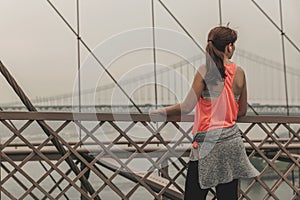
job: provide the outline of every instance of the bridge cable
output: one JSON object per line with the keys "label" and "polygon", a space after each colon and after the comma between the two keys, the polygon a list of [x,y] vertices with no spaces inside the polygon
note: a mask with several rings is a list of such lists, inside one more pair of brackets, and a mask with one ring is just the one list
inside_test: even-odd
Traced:
{"label": "bridge cable", "polygon": [[200,50],[204,53],[205,53],[205,51],[197,42],[192,36],[180,22],[172,13],[161,0],[158,0],[158,1],[170,15],[177,23],[190,38]]}
{"label": "bridge cable", "polygon": [[59,16],[64,22],[68,27],[74,34],[81,43],[87,50],[92,56],[96,61],[103,69],[106,73],[118,87],[122,92],[134,106],[138,111],[139,113],[143,114],[143,112],[141,110],[132,99],[121,86],[109,71],[105,67],[102,63],[89,47],[81,37],[77,33],[67,20],[64,17],[56,7],[52,4],[50,0],[47,0],[47,1],[49,4]]}
{"label": "bridge cable", "polygon": [[154,84],[155,94],[155,108],[157,109],[158,104],[157,87],[157,74],[156,57],[156,47],[155,40],[156,42],[155,37],[155,21],[154,4],[154,0],[151,0],[151,4],[152,26],[152,32],[153,48],[153,54],[154,70],[154,78],[155,86]]}
{"label": "bridge cable", "polygon": [[279,0],[280,12],[280,16],[281,32],[281,36],[282,50],[283,66],[284,76],[285,90],[286,102],[287,114],[289,117],[289,100],[288,96],[287,75],[286,63],[285,48],[284,36],[283,27],[283,23],[282,4],[281,0]]}
{"label": "bridge cable", "polygon": [[[156,54],[156,47],[155,30],[155,15],[154,0],[151,0],[151,10],[152,32],[152,39],[153,43],[152,48],[153,46],[153,51],[154,73],[154,81],[155,99],[155,109],[159,108],[158,107],[158,98],[157,91],[158,93],[157,86],[157,77]],[[158,130],[158,123],[155,123],[156,127],[156,130]]]}
{"label": "bridge cable", "polygon": [[253,3],[265,16],[283,35],[290,43],[298,52],[299,54],[300,52],[300,48],[286,35],[287,34],[283,32],[282,28],[279,27],[272,19],[258,4],[255,0],[251,0]]}
{"label": "bridge cable", "polygon": [[[282,2],[283,1],[279,0],[280,19],[280,23],[282,32],[281,33],[282,50],[283,62],[284,74],[285,88],[286,102],[287,116],[289,116],[290,115],[289,110],[289,100],[288,96],[287,75],[286,63],[285,48],[284,35],[285,35],[283,31],[283,13]],[[292,183],[294,187],[295,185],[295,173],[293,169],[292,171]],[[291,134],[289,130],[289,137],[291,137]],[[292,193],[295,194],[295,191]]]}
{"label": "bridge cable", "polygon": [[[81,60],[80,37],[80,11],[79,0],[77,0],[76,4],[77,22],[77,36],[78,34],[77,41],[77,64],[78,88],[78,111],[81,112],[81,78]],[[79,129],[79,140],[81,140],[82,134],[81,136],[82,132],[80,128]]]}
{"label": "bridge cable", "polygon": [[221,27],[222,23],[222,9],[221,0],[218,0],[219,8],[219,24]]}

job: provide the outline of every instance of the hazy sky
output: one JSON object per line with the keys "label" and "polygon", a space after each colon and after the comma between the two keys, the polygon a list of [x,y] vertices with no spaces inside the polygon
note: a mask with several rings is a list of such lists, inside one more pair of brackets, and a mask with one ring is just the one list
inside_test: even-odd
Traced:
{"label": "hazy sky", "polygon": [[[45,0],[0,0],[0,42],[1,46],[0,50],[1,60],[17,80],[30,98],[55,95],[72,92],[77,70],[77,43],[75,35],[71,32]],[[80,5],[80,31],[83,39],[92,50],[112,36],[128,30],[151,26],[151,0],[81,0]],[[255,6],[250,0],[222,0],[222,19],[224,24],[230,21],[230,26],[238,31],[239,36],[237,44],[238,48],[246,50],[278,62],[282,62],[281,40],[280,33]],[[163,1],[201,46],[205,47],[208,30],[219,24],[218,5],[218,0],[193,0],[185,1],[163,0]],[[286,33],[299,48],[300,46],[300,12],[300,0],[282,0],[283,8],[284,29]],[[111,66],[110,70],[117,79],[123,73],[138,64],[152,61],[151,51],[135,55],[141,56],[130,60],[125,58],[123,63],[118,61],[118,66]],[[183,32],[182,30],[163,8],[158,1],[155,1],[155,20],[156,26]],[[76,5],[74,0],[57,0],[52,1],[70,23],[76,31]],[[280,26],[279,1],[271,0],[257,0],[256,2],[269,14],[276,24]],[[299,69],[300,55],[286,40],[286,57],[288,65]],[[2,92],[0,102],[7,102],[15,99],[15,95],[1,75],[0,88]],[[167,56],[158,54],[158,62],[168,63]],[[85,48],[81,45],[81,56],[82,64],[87,54]],[[296,90],[294,86],[290,86],[292,90]]]}

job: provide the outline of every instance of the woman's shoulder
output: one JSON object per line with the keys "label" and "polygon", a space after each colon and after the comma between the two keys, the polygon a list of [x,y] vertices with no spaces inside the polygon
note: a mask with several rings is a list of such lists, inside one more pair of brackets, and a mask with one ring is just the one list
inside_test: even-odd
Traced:
{"label": "woman's shoulder", "polygon": [[200,75],[202,78],[206,76],[205,75],[207,71],[206,65],[204,64],[200,65],[196,70],[197,73],[196,74]]}
{"label": "woman's shoulder", "polygon": [[243,76],[245,75],[245,73],[242,67],[241,66],[237,66],[236,69],[236,75]]}
{"label": "woman's shoulder", "polygon": [[234,78],[234,83],[235,83],[237,87],[243,87],[245,80],[245,73],[242,67],[241,66],[237,66]]}

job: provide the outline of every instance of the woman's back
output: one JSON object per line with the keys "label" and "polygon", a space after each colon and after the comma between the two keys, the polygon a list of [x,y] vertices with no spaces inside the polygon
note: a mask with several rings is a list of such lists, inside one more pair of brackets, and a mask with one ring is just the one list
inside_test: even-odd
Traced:
{"label": "woman's back", "polygon": [[[222,91],[224,87],[224,81],[219,81],[215,84],[207,84],[205,89],[203,90],[202,94],[202,98],[206,100],[207,101],[212,101],[216,100]],[[245,75],[243,70],[241,67],[237,67],[235,73],[232,85],[232,90],[237,102],[241,94],[242,94],[243,88],[245,84]]]}
{"label": "woman's back", "polygon": [[225,77],[222,81],[218,80],[213,83],[209,82],[205,86],[204,90],[203,90],[195,109],[195,115],[193,131],[192,132],[194,133],[221,128],[229,127],[234,125],[238,115],[239,110],[239,106],[238,102],[243,90],[244,80],[243,75],[243,71],[237,67],[235,63],[231,62],[231,63],[224,64],[225,68]]}

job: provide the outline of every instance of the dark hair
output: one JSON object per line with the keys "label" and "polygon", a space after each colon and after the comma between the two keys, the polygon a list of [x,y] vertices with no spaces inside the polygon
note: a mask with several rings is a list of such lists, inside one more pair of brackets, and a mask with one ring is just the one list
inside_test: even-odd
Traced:
{"label": "dark hair", "polygon": [[218,26],[209,31],[206,49],[206,65],[207,71],[204,80],[206,85],[207,84],[216,84],[216,81],[219,80],[221,81],[225,79],[226,75],[225,73],[224,60],[224,54],[226,45],[230,44],[231,43],[233,44],[237,39],[237,32],[231,28],[222,26]]}

